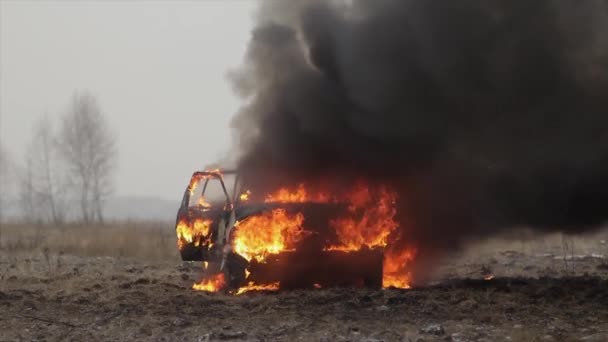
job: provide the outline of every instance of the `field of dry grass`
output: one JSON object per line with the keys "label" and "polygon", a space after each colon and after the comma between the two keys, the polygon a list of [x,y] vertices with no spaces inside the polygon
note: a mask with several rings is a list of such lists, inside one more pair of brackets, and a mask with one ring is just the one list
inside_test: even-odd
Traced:
{"label": "field of dry grass", "polygon": [[137,258],[143,260],[179,260],[176,244],[173,222],[123,222],[101,225],[93,225],[71,224],[60,226],[13,224],[3,224],[0,233],[0,249],[7,254],[41,254],[58,255],[62,254],[86,257],[99,257],[104,256]]}
{"label": "field of dry grass", "polygon": [[[285,291],[277,293],[251,293],[240,296],[195,292],[189,287],[201,274],[199,263],[182,263],[179,257],[172,224],[133,222],[98,226],[69,225],[60,227],[17,225],[1,225],[0,235],[0,341],[60,340],[89,341],[101,340],[202,341],[229,340],[268,341],[497,341],[607,341],[608,337],[608,238],[607,231],[588,236],[565,237],[558,234],[540,237],[525,235],[509,239],[499,238],[472,245],[460,254],[445,259],[428,286],[407,290],[325,289],[310,291]],[[482,280],[489,273],[496,275],[492,281]]]}

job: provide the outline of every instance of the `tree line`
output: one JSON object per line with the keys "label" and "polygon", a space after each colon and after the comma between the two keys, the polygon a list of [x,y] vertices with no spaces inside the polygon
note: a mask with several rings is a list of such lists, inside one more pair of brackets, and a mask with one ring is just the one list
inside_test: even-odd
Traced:
{"label": "tree line", "polygon": [[23,166],[19,173],[19,190],[18,203],[25,220],[31,222],[60,224],[69,219],[76,219],[86,223],[104,221],[104,202],[113,191],[113,177],[117,162],[116,137],[102,111],[96,98],[91,93],[83,92],[74,95],[66,112],[56,123],[47,115],[42,116],[33,127],[32,134],[25,155]]}

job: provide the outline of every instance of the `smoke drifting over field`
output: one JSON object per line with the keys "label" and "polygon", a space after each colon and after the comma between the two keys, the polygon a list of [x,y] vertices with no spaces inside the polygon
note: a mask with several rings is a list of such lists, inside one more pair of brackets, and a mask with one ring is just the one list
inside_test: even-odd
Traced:
{"label": "smoke drifting over field", "polygon": [[529,225],[541,230],[557,229],[569,232],[582,232],[606,221],[608,207],[608,1],[505,0],[501,1],[475,0],[446,1],[364,0],[356,1],[275,1],[262,3],[243,68],[234,77],[235,88],[248,102],[233,122],[242,155],[238,166],[255,189],[314,179],[363,178],[393,186],[399,192],[400,222],[408,242],[438,250],[456,247],[467,238],[480,237],[514,225]]}

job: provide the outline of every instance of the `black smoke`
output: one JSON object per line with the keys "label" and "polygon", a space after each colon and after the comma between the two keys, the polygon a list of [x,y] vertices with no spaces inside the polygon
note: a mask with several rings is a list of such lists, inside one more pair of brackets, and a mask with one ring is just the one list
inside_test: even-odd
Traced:
{"label": "black smoke", "polygon": [[583,232],[603,224],[608,216],[608,1],[512,0],[461,0],[457,1],[409,0],[357,0],[353,1],[288,1],[262,2],[243,68],[234,77],[234,85],[247,104],[233,121],[241,155],[239,168],[253,188],[265,189],[321,177],[344,180],[362,178],[390,184],[399,191],[402,228],[407,243],[426,246],[435,251],[453,249],[469,238],[485,236],[513,226],[527,226],[544,231]]}

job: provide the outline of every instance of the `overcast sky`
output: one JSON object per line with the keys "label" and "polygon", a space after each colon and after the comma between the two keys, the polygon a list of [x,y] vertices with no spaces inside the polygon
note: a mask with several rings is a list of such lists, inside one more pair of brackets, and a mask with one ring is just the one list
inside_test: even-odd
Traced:
{"label": "overcast sky", "polygon": [[87,90],[96,95],[103,111],[119,136],[119,167],[116,178],[116,194],[157,197],[179,201],[192,171],[216,160],[226,152],[230,145],[229,121],[240,105],[226,78],[227,71],[239,66],[242,60],[252,25],[253,0],[151,1],[128,1],[88,2],[66,1],[2,1],[0,5],[0,137],[2,146],[14,161],[21,162],[34,122],[44,114],[57,118],[65,113],[73,93],[78,90]]}

